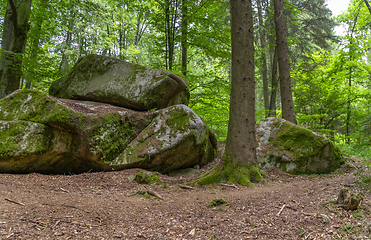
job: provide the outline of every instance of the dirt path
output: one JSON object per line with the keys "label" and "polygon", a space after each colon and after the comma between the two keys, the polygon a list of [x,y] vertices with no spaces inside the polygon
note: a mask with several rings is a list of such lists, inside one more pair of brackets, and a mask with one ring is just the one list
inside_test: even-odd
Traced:
{"label": "dirt path", "polygon": [[[139,190],[144,190],[145,186],[137,184],[131,180],[140,169],[133,169],[119,172],[88,173],[68,176],[32,174],[22,175],[0,174],[0,239],[210,239],[369,239],[371,235],[370,210],[365,205],[371,206],[370,193],[366,193],[366,200],[362,203],[362,211],[348,212],[327,202],[334,198],[344,186],[358,192],[354,184],[355,176],[351,173],[335,174],[318,177],[289,175],[277,169],[268,172],[264,182],[259,183],[255,188],[237,186],[237,188],[218,185],[209,186],[192,190],[180,188],[178,184],[192,179],[180,176],[172,177],[159,175],[163,183],[147,187],[161,196],[163,200],[130,195]],[[222,198],[229,202],[229,206],[209,208],[210,202],[216,198]],[[278,216],[284,204],[285,206]]]}

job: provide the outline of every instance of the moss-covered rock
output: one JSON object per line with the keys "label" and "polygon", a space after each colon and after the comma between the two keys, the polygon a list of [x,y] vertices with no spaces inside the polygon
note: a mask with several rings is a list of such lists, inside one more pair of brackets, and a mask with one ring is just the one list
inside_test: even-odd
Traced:
{"label": "moss-covered rock", "polygon": [[145,111],[153,109],[159,109],[178,104],[184,104],[188,105],[190,95],[185,80],[175,74],[159,70],[154,70],[149,68],[110,57],[95,55],[87,55],[78,61],[70,73],[52,84],[50,88],[50,95],[60,98],[93,101],[106,103],[135,110]]}
{"label": "moss-covered rock", "polygon": [[157,182],[161,183],[162,182],[154,173],[147,171],[142,171],[137,173],[133,181],[134,181],[140,184],[146,184],[150,185],[155,183]]}
{"label": "moss-covered rock", "polygon": [[294,174],[319,174],[332,172],[340,167],[345,161],[342,153],[331,141],[321,134],[312,131],[300,126],[291,123],[283,119],[275,118],[269,118],[257,125],[256,129],[258,146],[257,150],[259,166],[263,169],[268,169],[272,167],[278,167],[286,172]]}
{"label": "moss-covered rock", "polygon": [[[167,118],[169,122],[158,125],[158,116],[169,115],[180,118],[177,108],[183,109],[185,105],[176,106],[166,109],[148,112],[139,112],[107,104],[95,102],[59,99],[35,90],[19,90],[0,100],[0,172],[23,173],[31,172],[54,173],[79,173],[91,170],[96,171],[139,167],[161,171],[167,171],[182,167],[190,167],[196,164],[201,165],[205,164],[214,157],[215,148],[210,139],[216,138],[202,121],[197,125],[187,124],[181,117],[179,120]],[[168,145],[159,144],[157,149],[152,149],[158,153],[143,159],[143,146],[134,144],[139,140],[144,138],[137,136],[146,136],[146,131],[156,124],[156,133],[159,138],[167,136],[159,134],[169,131],[173,134],[171,140],[175,139],[179,141],[167,141]],[[178,154],[172,159],[169,153],[178,152],[188,153],[189,148],[198,153],[189,158]],[[199,130],[188,136],[175,129],[175,125],[179,128],[185,130],[189,126]],[[126,152],[130,153],[128,159],[135,159],[132,161],[123,161],[119,156],[125,156]],[[190,116],[200,119],[189,108]],[[192,146],[190,143],[189,138],[195,139]],[[172,164],[173,159],[177,164]],[[133,146],[139,146],[139,150]],[[180,124],[185,124],[182,128]],[[200,132],[206,135],[198,134]]]}
{"label": "moss-covered rock", "polygon": [[115,160],[114,164],[132,164],[137,163],[137,167],[163,172],[168,172],[174,169],[186,168],[196,165],[202,166],[213,160],[216,154],[217,142],[213,133],[207,126],[205,122],[188,107],[184,105],[177,105],[161,110],[151,123],[131,142],[123,153]]}

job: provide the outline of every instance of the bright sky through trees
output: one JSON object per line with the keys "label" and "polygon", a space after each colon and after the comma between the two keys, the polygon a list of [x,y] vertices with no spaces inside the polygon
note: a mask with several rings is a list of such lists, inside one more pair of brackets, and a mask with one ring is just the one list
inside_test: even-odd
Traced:
{"label": "bright sky through trees", "polygon": [[352,0],[327,0],[326,3],[328,4],[328,8],[332,11],[334,17],[338,15],[343,11],[345,11],[348,7],[351,1]]}
{"label": "bright sky through trees", "polygon": [[[351,1],[352,0],[327,0],[326,2],[328,6],[328,7],[332,12],[334,17],[340,14],[344,11],[346,11]],[[343,27],[342,26],[338,26],[336,27],[335,28],[335,33],[338,35],[343,35],[341,34],[345,31]]]}

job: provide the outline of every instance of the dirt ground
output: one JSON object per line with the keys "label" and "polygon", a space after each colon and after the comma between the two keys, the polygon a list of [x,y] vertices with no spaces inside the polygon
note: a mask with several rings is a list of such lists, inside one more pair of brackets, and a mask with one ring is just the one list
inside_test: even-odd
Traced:
{"label": "dirt ground", "polygon": [[[340,173],[320,176],[293,176],[276,169],[267,172],[264,180],[254,187],[244,187],[219,184],[191,189],[184,189],[178,185],[190,181],[196,177],[158,175],[163,183],[149,186],[139,185],[131,180],[140,169],[134,169],[115,172],[86,173],[77,175],[44,175],[35,173],[22,175],[0,174],[0,239],[213,239],[371,239],[371,211],[371,196],[370,192],[365,192],[365,199],[358,211],[346,211],[333,203],[342,187],[356,192],[360,190],[355,183],[356,178],[351,170],[343,168]],[[228,202],[229,206],[208,207],[214,198],[222,198]],[[161,199],[136,195],[137,190],[147,190],[155,192]],[[206,171],[216,164],[216,160],[202,170]]]}

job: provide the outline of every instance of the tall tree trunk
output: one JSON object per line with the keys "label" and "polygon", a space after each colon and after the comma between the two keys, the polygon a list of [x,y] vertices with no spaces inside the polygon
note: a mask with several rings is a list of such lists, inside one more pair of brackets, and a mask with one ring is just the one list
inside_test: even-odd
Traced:
{"label": "tall tree trunk", "polygon": [[182,38],[181,42],[182,54],[182,72],[185,77],[187,74],[187,42],[188,28],[187,15],[188,11],[187,0],[182,0]]}
{"label": "tall tree trunk", "polygon": [[11,9],[10,4],[7,5],[6,14],[4,20],[3,32],[1,46],[1,52],[0,71],[1,71],[5,68],[7,56],[9,54],[11,54],[7,52],[10,50],[10,44],[11,46],[13,27],[14,27],[13,20],[13,13]]}
{"label": "tall tree trunk", "polygon": [[[31,9],[31,0],[8,0],[7,11],[4,21],[11,21],[11,23],[7,22],[4,22],[4,30],[2,39],[6,41],[3,47],[2,45],[2,50],[10,50],[1,57],[0,80],[0,99],[14,91],[19,89],[22,72],[22,60],[25,48],[26,41],[29,28],[29,20]],[[2,56],[5,51],[2,51]],[[8,41],[10,40],[10,46]]]}
{"label": "tall tree trunk", "polygon": [[251,0],[230,0],[231,7],[232,21],[231,29],[232,35],[232,80],[230,106],[230,112],[228,129],[225,152],[224,151],[223,159],[231,158],[233,163],[244,164],[257,164],[255,129],[255,89],[254,66],[254,45],[253,24]]}
{"label": "tall tree trunk", "polygon": [[284,16],[284,0],[274,0],[274,15],[276,26],[276,41],[278,49],[277,53],[278,55],[279,70],[280,86],[281,93],[282,111],[282,117],[287,120],[295,124],[297,123],[295,113],[293,102],[292,93],[290,71],[290,64],[288,56],[288,49],[286,35],[287,35]]}
{"label": "tall tree trunk", "polygon": [[263,84],[263,96],[264,100],[265,116],[267,117],[269,114],[269,108],[270,110],[269,103],[269,93],[268,86],[267,69],[266,50],[267,46],[265,36],[265,31],[262,13],[262,8],[261,1],[257,0],[258,11],[259,27],[259,32],[261,48],[262,67],[261,74],[262,72]]}
{"label": "tall tree trunk", "polygon": [[271,91],[270,103],[269,112],[269,116],[272,117],[276,117],[276,102],[278,86],[278,80],[277,67],[278,63],[277,50],[277,45],[275,48],[273,57],[272,62],[272,67],[271,86],[272,86]]}

